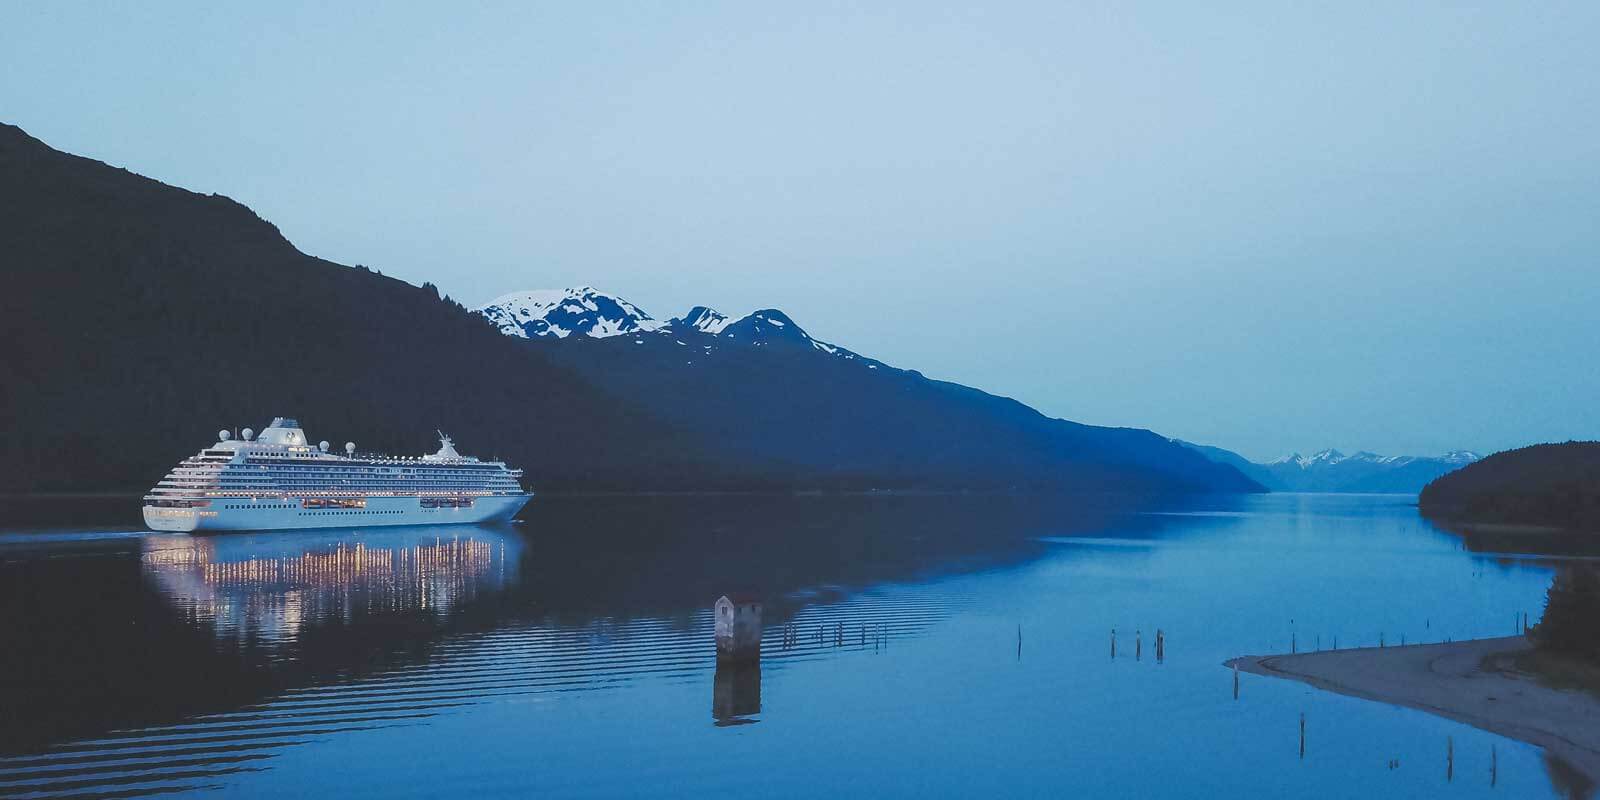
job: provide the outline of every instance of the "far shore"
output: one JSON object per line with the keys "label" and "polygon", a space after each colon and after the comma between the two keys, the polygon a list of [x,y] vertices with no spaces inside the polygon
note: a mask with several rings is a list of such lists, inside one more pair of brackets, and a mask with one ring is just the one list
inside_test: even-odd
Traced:
{"label": "far shore", "polygon": [[1553,688],[1515,667],[1518,659],[1533,650],[1530,642],[1521,636],[1444,643],[1328,651],[1288,655],[1244,656],[1225,662],[1243,672],[1300,681],[1321,689],[1360,698],[1421,710],[1544,748],[1596,782],[1600,782],[1600,699],[1584,691]]}

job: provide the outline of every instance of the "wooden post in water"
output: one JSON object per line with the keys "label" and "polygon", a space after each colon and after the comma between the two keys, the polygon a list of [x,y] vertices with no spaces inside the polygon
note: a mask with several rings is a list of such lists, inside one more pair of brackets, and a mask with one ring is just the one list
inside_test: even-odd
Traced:
{"label": "wooden post in water", "polygon": [[1114,660],[1116,656],[1116,632],[1115,628],[1112,628],[1110,634],[1110,657]]}
{"label": "wooden post in water", "polygon": [[1142,630],[1136,628],[1136,660],[1142,660]]}
{"label": "wooden post in water", "polygon": [[1233,699],[1237,700],[1239,696],[1239,690],[1240,688],[1238,664],[1236,660],[1233,664]]}
{"label": "wooden post in water", "polygon": [[1156,635],[1156,658],[1158,663],[1164,663],[1164,630],[1158,628]]}
{"label": "wooden post in water", "polygon": [[1296,635],[1293,631],[1291,634],[1291,654],[1297,653],[1297,639]]}
{"label": "wooden post in water", "polygon": [[1332,645],[1332,650],[1338,650],[1338,639],[1337,635],[1334,635]]}
{"label": "wooden post in water", "polygon": [[1385,646],[1384,634],[1380,631],[1379,640],[1379,647],[1382,648]]}
{"label": "wooden post in water", "polygon": [[1316,637],[1316,649],[1319,653],[1321,650],[1321,644],[1320,633]]}
{"label": "wooden post in water", "polygon": [[1401,638],[1400,645],[1405,647],[1406,643],[1406,638],[1404,633],[1402,633]]}
{"label": "wooden post in water", "polygon": [[1304,712],[1301,712],[1299,719],[1299,756],[1302,760],[1305,754],[1306,744],[1305,731],[1306,725]]}
{"label": "wooden post in water", "polygon": [[1017,660],[1020,661],[1022,652],[1022,627],[1019,622],[1017,629],[1017,645],[1016,652]]}
{"label": "wooden post in water", "polygon": [[1447,782],[1453,780],[1453,738],[1447,736]]}
{"label": "wooden post in water", "polygon": [[1491,787],[1495,786],[1497,782],[1497,751],[1495,745],[1491,743]]}

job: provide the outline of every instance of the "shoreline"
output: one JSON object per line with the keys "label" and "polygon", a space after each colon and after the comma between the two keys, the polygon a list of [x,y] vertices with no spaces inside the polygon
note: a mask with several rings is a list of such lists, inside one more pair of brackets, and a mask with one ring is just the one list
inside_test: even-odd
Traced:
{"label": "shoreline", "polygon": [[1425,644],[1261,656],[1240,656],[1224,664],[1252,674],[1298,681],[1326,691],[1423,711],[1543,748],[1595,781],[1600,783],[1600,699],[1583,691],[1557,689],[1541,684],[1534,675],[1515,669],[1515,659],[1533,649],[1522,635],[1438,644]]}

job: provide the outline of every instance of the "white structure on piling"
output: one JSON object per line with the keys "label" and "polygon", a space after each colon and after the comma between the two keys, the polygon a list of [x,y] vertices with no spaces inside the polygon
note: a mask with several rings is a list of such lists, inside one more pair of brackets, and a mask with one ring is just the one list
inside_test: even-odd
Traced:
{"label": "white structure on piling", "polygon": [[714,605],[715,635],[718,662],[740,662],[759,661],[762,632],[762,606],[758,598],[751,595],[733,594],[720,597]]}

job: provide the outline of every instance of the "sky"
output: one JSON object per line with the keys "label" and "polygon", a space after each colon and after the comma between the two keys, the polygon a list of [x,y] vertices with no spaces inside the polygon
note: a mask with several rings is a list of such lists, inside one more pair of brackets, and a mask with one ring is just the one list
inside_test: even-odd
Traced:
{"label": "sky", "polygon": [[59,148],[251,206],[305,252],[439,288],[471,306],[513,290],[595,285],[666,319],[700,303],[731,312],[780,307],[816,337],[933,376],[1017,398],[1050,415],[1096,424],[1143,427],[1262,459],[1331,447],[1414,455],[1600,436],[1600,8],[1600,4],[839,3],[442,4],[0,3],[0,118]]}

